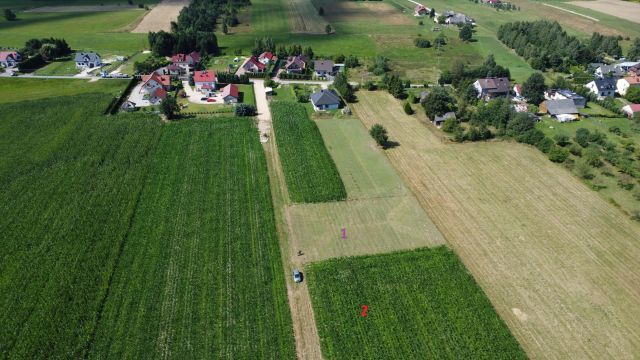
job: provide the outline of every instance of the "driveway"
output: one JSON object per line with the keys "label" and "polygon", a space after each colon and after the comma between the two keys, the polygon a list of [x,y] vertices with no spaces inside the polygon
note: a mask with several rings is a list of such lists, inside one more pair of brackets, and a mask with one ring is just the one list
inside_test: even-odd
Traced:
{"label": "driveway", "polygon": [[212,103],[205,100],[200,100],[205,96],[190,86],[188,81],[183,81],[182,84],[188,99],[191,103],[207,105],[224,104],[224,100],[218,91],[214,96],[207,97],[212,98],[216,100],[216,101]]}
{"label": "driveway", "polygon": [[251,82],[253,83],[255,96],[256,100],[256,106],[258,114],[257,116],[258,120],[258,127],[260,134],[260,141],[264,143],[268,141],[269,134],[271,130],[272,119],[265,91],[264,80],[258,79],[252,79]]}

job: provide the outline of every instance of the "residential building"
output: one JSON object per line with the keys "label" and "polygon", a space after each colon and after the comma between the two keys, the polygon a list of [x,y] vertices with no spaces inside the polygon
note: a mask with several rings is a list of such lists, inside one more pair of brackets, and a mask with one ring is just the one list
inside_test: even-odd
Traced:
{"label": "residential building", "polygon": [[632,61],[628,62],[622,62],[615,65],[624,72],[628,72],[633,68],[638,68],[636,67],[640,66],[640,61]]}
{"label": "residential building", "polygon": [[154,73],[147,75],[142,76],[142,84],[140,92],[145,92],[149,93],[151,90],[155,90],[157,88],[162,88],[167,91],[171,90],[171,77],[168,75],[160,75],[154,72]]}
{"label": "residential building", "polygon": [[208,96],[211,96],[216,87],[216,80],[217,80],[215,72],[210,70],[206,70],[202,71],[195,71],[193,79],[195,84],[196,90]]}
{"label": "residential building", "polygon": [[474,26],[476,25],[475,21],[471,18],[461,13],[455,13],[455,14],[449,17],[445,20],[445,24],[458,25],[462,25],[466,24]]}
{"label": "residential building", "polygon": [[187,73],[183,67],[173,64],[168,65],[168,66],[157,69],[155,72],[160,75],[167,75],[171,77],[172,78],[177,79],[187,75]]}
{"label": "residential building", "polygon": [[560,99],[558,100],[547,100],[540,104],[539,110],[543,113],[547,113],[551,116],[556,118],[559,122],[563,122],[574,121],[579,119],[579,113],[572,99]]}
{"label": "residential building", "polygon": [[289,56],[284,67],[284,69],[289,73],[301,73],[305,71],[307,59],[306,56]]}
{"label": "residential building", "polygon": [[340,97],[336,93],[331,90],[325,89],[311,94],[310,99],[313,106],[316,111],[338,109],[340,105],[341,101]]}
{"label": "residential building", "polygon": [[502,96],[509,96],[510,86],[509,79],[505,77],[499,78],[487,78],[479,79],[473,84],[478,94],[478,98],[481,98],[486,100]]}
{"label": "residential building", "polygon": [[314,71],[317,76],[324,77],[331,77],[336,74],[335,73],[335,69],[334,62],[331,60],[315,60],[314,63]]}
{"label": "residential building", "polygon": [[269,52],[264,52],[258,56],[258,61],[263,64],[266,65],[277,60],[277,58],[273,53]]}
{"label": "residential building", "polygon": [[102,63],[100,55],[94,52],[78,52],[75,56],[75,62],[77,68],[85,69],[98,67],[102,66]]}
{"label": "residential building", "polygon": [[456,117],[455,112],[447,112],[441,116],[437,116],[432,120],[432,124],[438,127],[441,127],[444,122],[448,119],[454,119],[455,121]]}
{"label": "residential building", "polygon": [[573,101],[575,106],[579,108],[585,108],[587,101],[587,99],[580,95],[570,90],[564,89],[550,89],[544,92],[545,99],[550,100],[556,100],[569,99]]}
{"label": "residential building", "polygon": [[180,53],[172,56],[171,60],[173,64],[182,68],[187,73],[195,67],[200,61],[201,57],[199,53],[194,51],[188,54],[184,54]]}
{"label": "residential building", "polygon": [[228,85],[221,89],[221,97],[222,97],[225,104],[234,104],[238,102],[239,95],[238,86],[234,84],[228,84]]}
{"label": "residential building", "polygon": [[520,84],[515,84],[513,88],[513,91],[516,97],[522,98],[523,97],[522,92],[522,85]]}
{"label": "residential building", "polygon": [[414,16],[419,17],[425,16],[429,14],[430,13],[430,9],[423,5],[419,4],[420,5],[416,5],[414,10],[415,12]]}
{"label": "residential building", "polygon": [[18,65],[22,60],[22,57],[20,53],[15,51],[4,51],[0,52],[0,66],[3,67],[14,67]]}
{"label": "residential building", "polygon": [[255,56],[252,56],[252,57],[246,60],[241,66],[238,72],[238,75],[241,75],[245,73],[261,73],[265,71],[266,67],[266,65],[258,60]]}
{"label": "residential building", "polygon": [[602,65],[595,70],[595,75],[599,78],[612,77],[619,78],[624,76],[625,75],[625,71],[614,65]]}
{"label": "residential building", "polygon": [[596,79],[583,86],[589,88],[590,92],[596,95],[597,99],[601,100],[607,97],[612,97],[615,95],[616,87],[616,79],[610,77],[606,77],[601,79]]}
{"label": "residential building", "polygon": [[627,116],[631,119],[635,117],[640,118],[640,104],[631,104],[623,107],[622,110]]}
{"label": "residential building", "polygon": [[636,87],[640,86],[640,76],[636,75],[635,76],[631,76],[620,79],[618,79],[616,84],[617,92],[622,96],[626,96],[627,92],[630,87]]}

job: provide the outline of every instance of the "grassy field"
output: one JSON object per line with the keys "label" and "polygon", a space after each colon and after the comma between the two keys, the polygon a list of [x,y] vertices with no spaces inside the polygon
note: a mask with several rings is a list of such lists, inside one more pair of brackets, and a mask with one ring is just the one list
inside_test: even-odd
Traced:
{"label": "grassy field", "polygon": [[325,28],[328,23],[323,17],[318,15],[318,10],[310,0],[286,0],[288,11],[288,19],[290,24],[290,28],[293,33],[325,34]]}
{"label": "grassy field", "polygon": [[[526,356],[484,294],[452,251],[444,247],[374,256],[336,259],[306,266],[306,272],[320,334],[323,354],[326,359],[398,359],[421,358],[446,359],[526,359]],[[366,317],[362,315],[362,305],[367,305]]]}
{"label": "grassy field", "polygon": [[46,66],[35,71],[35,75],[46,75],[50,76],[61,75],[76,75],[81,71],[76,67],[76,63],[74,59],[70,59],[68,60],[51,62]]}
{"label": "grassy field", "polygon": [[88,93],[97,92],[107,94],[107,96],[119,96],[125,89],[130,80],[119,79],[101,80],[93,83],[83,79],[38,79],[16,78],[0,78],[0,91],[3,95],[0,98],[0,103],[4,103],[53,97],[77,95]]}
{"label": "grassy field", "polygon": [[101,115],[110,98],[101,94],[93,94],[0,105],[0,150],[4,154],[0,160],[0,197],[4,199],[0,212],[0,245],[3,250],[0,256],[0,332],[0,356],[9,359],[32,358],[81,358],[86,344],[90,339],[102,299],[106,295],[110,275],[116,265],[120,246],[124,240],[134,208],[160,133],[160,121],[138,115],[126,118],[112,117],[107,122]]}
{"label": "grassy field", "polygon": [[306,109],[301,105],[296,103],[283,101],[271,102],[271,109],[273,117],[273,123],[280,156],[291,200],[298,203],[309,202],[322,202],[342,200],[346,198],[346,191],[335,164],[326,149],[321,135],[315,123],[309,119]]}
{"label": "grassy field", "polygon": [[275,228],[265,158],[251,119],[228,118],[224,119],[187,121],[165,127],[113,280],[91,351],[90,358],[162,358],[261,358],[284,359],[295,357],[290,317],[287,304],[284,276]]}
{"label": "grassy field", "polygon": [[629,305],[640,302],[640,291],[633,284],[640,281],[640,271],[636,265],[639,252],[640,227],[559,165],[553,164],[535,148],[507,142],[457,144],[444,143],[434,129],[403,113],[400,103],[384,92],[359,92],[355,112],[367,126],[377,122],[386,127],[392,139],[401,145],[386,152],[389,158],[462,261],[471,272],[530,357],[537,358],[632,358],[640,352],[640,308]]}
{"label": "grassy field", "polygon": [[[9,7],[13,9],[26,9],[47,6],[60,6],[83,5],[98,5],[102,4],[109,5],[127,5],[127,0],[0,0],[0,7],[4,8]],[[144,0],[143,4],[154,4],[158,2],[158,0]]]}
{"label": "grassy field", "polygon": [[78,13],[19,13],[19,21],[12,22],[0,20],[0,47],[13,47],[18,48],[23,47],[27,39],[49,37],[64,38],[68,42],[72,49],[87,51],[91,50],[101,52],[107,51],[114,52],[123,52],[123,55],[138,51],[148,46],[146,34],[132,34],[127,32],[128,26],[143,17],[145,12],[133,11],[116,11],[112,12]]}

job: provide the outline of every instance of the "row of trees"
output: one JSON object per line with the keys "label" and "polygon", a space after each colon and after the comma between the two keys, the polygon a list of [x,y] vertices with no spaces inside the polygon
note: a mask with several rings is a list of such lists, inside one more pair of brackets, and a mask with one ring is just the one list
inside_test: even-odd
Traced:
{"label": "row of trees", "polygon": [[158,56],[170,56],[177,53],[189,53],[193,51],[197,51],[204,55],[208,54],[215,55],[219,53],[219,48],[216,35],[212,32],[208,32],[189,30],[184,31],[172,32],[159,31],[161,32],[149,32],[148,39],[153,53]]}

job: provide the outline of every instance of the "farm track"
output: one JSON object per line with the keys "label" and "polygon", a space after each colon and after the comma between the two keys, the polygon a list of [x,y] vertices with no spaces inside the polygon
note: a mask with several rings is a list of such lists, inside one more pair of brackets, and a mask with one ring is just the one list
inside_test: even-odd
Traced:
{"label": "farm track", "polygon": [[378,122],[388,129],[391,140],[398,141],[401,145],[386,153],[452,247],[476,279],[530,357],[543,359],[562,358],[634,358],[640,351],[640,269],[636,266],[640,253],[640,227],[558,165],[552,164],[535,149],[522,145],[502,142],[467,144],[445,144],[414,117],[404,115],[398,102],[384,92],[360,92],[354,110],[366,127]]}
{"label": "farm track", "polygon": [[192,0],[163,0],[159,4],[155,5],[144,17],[136,27],[130,32],[135,33],[141,33],[156,32],[161,30],[170,31],[171,27],[171,21],[175,21],[183,7],[187,6]]}

